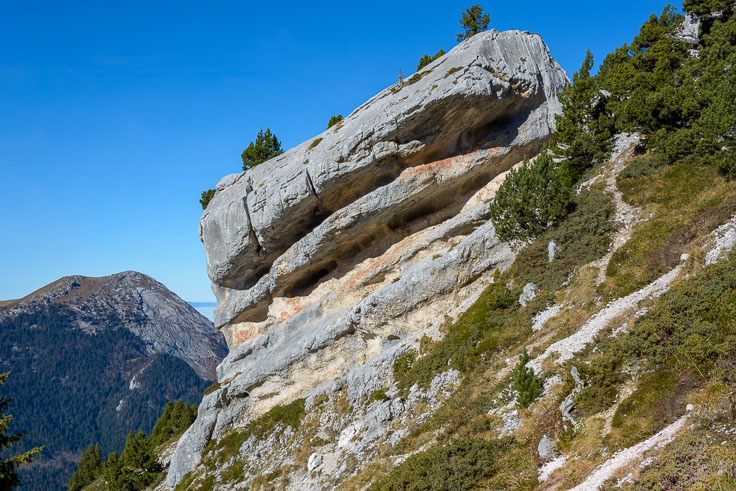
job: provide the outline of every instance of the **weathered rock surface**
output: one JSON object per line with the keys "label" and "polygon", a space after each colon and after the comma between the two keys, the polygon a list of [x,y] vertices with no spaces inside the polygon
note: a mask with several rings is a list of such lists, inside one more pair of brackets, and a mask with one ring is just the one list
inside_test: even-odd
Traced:
{"label": "weathered rock surface", "polygon": [[223,337],[213,327],[212,323],[179,297],[151,277],[134,271],[128,271],[104,277],[85,277],[79,275],[64,277],[17,301],[7,302],[5,307],[0,309],[0,319],[9,318],[25,313],[30,313],[40,307],[54,303],[62,304],[78,314],[72,323],[78,328],[91,333],[108,328],[112,325],[126,328],[138,336],[146,343],[150,354],[158,353],[172,355],[184,361],[203,379],[214,380],[216,366],[228,352]]}
{"label": "weathered rock surface", "polygon": [[[392,385],[394,359],[406,350],[417,346],[422,335],[439,336],[440,325],[464,311],[492,280],[494,270],[507,268],[515,256],[510,246],[497,240],[487,208],[507,170],[527,156],[533,156],[549,138],[560,106],[557,96],[568,80],[539,36],[520,31],[490,31],[471,38],[403,82],[403,87],[393,86],[376,95],[333,128],[246,173],[224,177],[203,216],[199,232],[207,255],[208,270],[218,301],[214,322],[225,334],[232,350],[218,368],[219,388],[203,398],[197,420],[181,439],[171,461],[167,482],[171,487],[198,464],[206,444],[275,406],[304,396],[310,408],[317,394],[346,389],[347,399],[356,406],[375,390]],[[373,403],[366,414],[344,426],[333,456],[321,452],[311,460],[313,469],[343,475],[334,455],[368,455],[371,442],[388,431],[388,424],[414,403],[411,393],[405,401],[388,394],[390,400]],[[457,383],[457,372],[447,372],[431,391]],[[351,442],[340,451],[340,441]],[[353,443],[359,434],[364,444]],[[262,443],[245,443],[254,449]]]}

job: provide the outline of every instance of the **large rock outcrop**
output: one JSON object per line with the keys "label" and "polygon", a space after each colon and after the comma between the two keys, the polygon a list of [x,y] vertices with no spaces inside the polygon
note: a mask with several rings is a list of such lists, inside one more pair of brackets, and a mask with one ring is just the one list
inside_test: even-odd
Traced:
{"label": "large rock outcrop", "polygon": [[171,462],[167,484],[174,485],[198,464],[207,442],[271,408],[334,383],[349,385],[350,398],[356,400],[382,385],[394,358],[422,335],[435,333],[446,318],[464,310],[492,280],[493,270],[508,266],[515,256],[509,245],[499,242],[488,218],[488,205],[507,170],[527,156],[533,156],[549,140],[560,105],[557,96],[568,80],[538,35],[516,31],[490,31],[472,37],[403,82],[379,93],[334,127],[282,155],[247,172],[224,177],[201,220],[200,235],[206,249],[208,270],[218,302],[214,321],[227,337],[232,351],[218,368],[219,388],[203,398],[196,423],[182,436]]}

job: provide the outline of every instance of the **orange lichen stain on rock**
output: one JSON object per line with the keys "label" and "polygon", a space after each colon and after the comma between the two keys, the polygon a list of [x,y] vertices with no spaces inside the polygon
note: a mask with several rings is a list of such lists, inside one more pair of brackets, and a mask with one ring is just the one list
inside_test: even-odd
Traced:
{"label": "orange lichen stain on rock", "polygon": [[[402,172],[398,179],[403,181],[428,172],[439,173],[447,171],[452,169],[458,165],[472,161],[477,154],[484,151],[483,149],[455,156],[440,160],[417,166],[408,168]],[[501,147],[495,147],[488,150],[490,156],[492,156],[500,151]]]}
{"label": "orange lichen stain on rock", "polygon": [[257,333],[256,333],[254,328],[250,326],[246,327],[241,327],[236,329],[232,336],[233,344],[236,346],[244,343],[256,337]]}
{"label": "orange lichen stain on rock", "polygon": [[283,322],[302,311],[310,302],[306,302],[304,297],[295,297],[291,298],[283,298],[283,306],[276,317],[277,322]]}

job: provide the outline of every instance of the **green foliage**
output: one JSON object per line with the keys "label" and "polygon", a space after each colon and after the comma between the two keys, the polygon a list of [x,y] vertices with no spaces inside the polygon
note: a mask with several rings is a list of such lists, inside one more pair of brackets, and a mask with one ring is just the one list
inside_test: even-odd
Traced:
{"label": "green foliage", "polygon": [[119,457],[117,452],[112,452],[108,457],[103,469],[103,477],[106,487],[109,489],[129,490],[130,488],[126,482],[123,473],[123,465]]}
{"label": "green foliage", "polygon": [[[21,484],[16,468],[21,465],[30,463],[36,455],[42,451],[44,447],[36,447],[11,457],[2,455],[7,452],[23,438],[24,433],[8,434],[9,427],[13,419],[13,415],[7,414],[6,410],[12,400],[8,398],[4,398],[0,395],[0,488],[4,489],[8,489]],[[9,377],[10,372],[0,373],[0,385],[4,385]]]}
{"label": "green foliage", "polygon": [[635,159],[626,166],[619,174],[617,180],[633,179],[639,179],[656,173],[668,164],[666,157],[659,153],[655,153],[648,156],[643,156]]}
{"label": "green foliage", "polygon": [[[27,429],[26,436],[15,446],[21,453],[43,444],[46,450],[36,459],[41,465],[19,468],[20,479],[31,489],[57,489],[65,486],[77,468],[76,462],[56,457],[60,455],[80,455],[91,443],[98,442],[103,456],[114,450],[122,451],[127,432],[132,428],[140,428],[149,433],[168,400],[182,399],[187,402],[198,400],[207,384],[182,360],[170,355],[148,355],[146,344],[128,329],[117,328],[124,321],[113,315],[86,316],[61,305],[49,305],[38,310],[0,321],[0,372],[13,368],[13,375],[6,386],[0,386],[0,397],[12,393],[16,412],[12,428]],[[73,326],[77,319],[95,326],[95,334],[86,333]],[[139,388],[130,391],[129,382],[132,374],[138,373]],[[121,399],[126,402],[117,410]],[[131,316],[126,322],[136,322]]]}
{"label": "green foliage", "polygon": [[509,171],[507,178],[500,187],[490,207],[491,218],[500,240],[528,240],[537,236],[549,228],[558,224],[571,210],[571,183],[559,166],[548,152],[544,152],[534,161],[525,160],[520,168]]}
{"label": "green foliage", "polygon": [[517,400],[517,404],[521,407],[526,408],[541,394],[542,380],[536,376],[531,368],[527,368],[526,364],[532,359],[525,348],[521,356],[517,365],[512,373],[512,381],[514,386],[518,393]]}
{"label": "green foliage", "polygon": [[251,422],[247,427],[247,432],[259,438],[264,435],[270,433],[276,425],[290,426],[294,428],[298,427],[305,413],[305,399],[298,399],[286,405],[278,405],[273,408],[257,419]]}
{"label": "green foliage", "polygon": [[268,128],[265,133],[261,129],[258,133],[255,142],[251,142],[243,152],[241,156],[243,163],[243,170],[248,170],[266,161],[283,153],[281,143],[273,133]]}
{"label": "green foliage", "polygon": [[385,401],[389,399],[384,389],[377,389],[371,393],[369,397],[369,401],[373,402],[374,401]]}
{"label": "green foliage", "polygon": [[706,16],[716,12],[727,12],[733,8],[733,2],[730,0],[684,0],[683,4],[683,8],[686,12],[690,12],[700,16]]}
{"label": "green foliage", "polygon": [[121,456],[122,470],[123,478],[130,488],[137,489],[142,489],[147,485],[154,481],[157,473],[161,470],[159,465],[151,443],[146,437],[145,433],[140,430],[136,433],[131,430],[126,438],[125,448]]}
{"label": "green foliage", "polygon": [[432,62],[445,54],[445,52],[442,48],[438,52],[431,56],[424,54],[420,59],[416,70],[417,72]]}
{"label": "green foliage", "polygon": [[228,460],[237,454],[240,448],[249,437],[261,438],[270,433],[279,425],[298,428],[305,413],[305,399],[298,399],[286,405],[278,405],[273,408],[255,420],[251,421],[242,431],[234,431],[217,441],[211,441],[205,450],[205,454],[210,454],[209,461],[213,463]]}
{"label": "green foliage", "polygon": [[487,30],[490,22],[490,16],[487,14],[483,14],[483,10],[480,5],[476,4],[465,10],[462,14],[462,18],[458,20],[464,32],[459,33],[456,38],[459,43],[483,31]]}
{"label": "green foliage", "polygon": [[100,450],[99,443],[88,447],[82,455],[78,464],[78,470],[72,476],[67,486],[68,491],[79,491],[87,485],[93,482],[96,478],[102,474],[104,464]]}
{"label": "green foliage", "polygon": [[159,446],[184,433],[195,420],[197,415],[197,404],[186,404],[180,400],[175,403],[168,401],[162,414],[159,418],[154,426],[149,439],[151,444],[155,447]]}
{"label": "green foliage", "polygon": [[215,194],[215,190],[213,189],[207,189],[209,190],[202,191],[200,201],[203,210],[205,210]]}
{"label": "green foliage", "polygon": [[502,349],[512,340],[523,334],[523,330],[503,329],[506,322],[516,315],[518,293],[507,290],[501,277],[497,276],[495,280],[468,311],[463,314],[454,325],[450,326],[444,339],[433,346],[428,354],[415,360],[416,353],[412,351],[398,358],[394,365],[394,375],[401,388],[408,388],[417,382],[424,387],[428,386],[434,376],[450,367],[465,372],[475,367],[480,360]]}
{"label": "green foliage", "polygon": [[[604,113],[614,116],[616,131],[641,131],[646,137],[646,145],[657,149],[670,163],[680,160],[695,162],[714,155],[721,163],[721,172],[733,176],[736,147],[736,71],[729,69],[736,61],[736,21],[731,8],[723,9],[727,1],[685,1],[685,9],[703,15],[716,9],[725,12],[720,17],[705,19],[698,56],[688,56],[689,46],[677,39],[676,34],[684,18],[669,6],[658,16],[652,15],[631,43],[625,44],[606,57],[598,74],[591,83],[611,92],[605,103]],[[569,133],[571,129],[563,125],[562,130]]]}
{"label": "green foliage", "polygon": [[392,470],[390,474],[370,487],[371,491],[404,490],[458,490],[483,488],[482,483],[502,471],[499,462],[504,454],[510,451],[515,441],[509,437],[488,442],[480,439],[468,438],[457,439],[445,445],[437,446],[411,456]]}
{"label": "green foliage", "polygon": [[343,116],[341,114],[337,115],[334,115],[330,117],[327,128],[329,129],[330,128],[335,125],[339,123],[343,120]]}
{"label": "green foliage", "polygon": [[566,159],[565,168],[571,182],[577,182],[584,170],[605,159],[610,151],[610,141],[614,128],[613,119],[606,108],[607,99],[599,84],[598,79],[592,76],[593,54],[588,50],[580,70],[573,75],[573,83],[564,89],[560,96],[562,107],[562,113],[556,116],[557,131],[553,137],[556,153]]}
{"label": "green foliage", "polygon": [[243,481],[244,475],[244,460],[236,460],[226,469],[221,473],[224,482],[232,482],[234,483]]}
{"label": "green foliage", "polygon": [[659,372],[642,380],[642,388],[631,404],[622,404],[618,421],[635,406],[646,407],[647,392],[657,392],[661,401],[676,400],[662,397],[666,394],[665,388],[672,387],[672,375],[664,370],[674,373],[692,372],[694,378],[701,383],[707,380],[713,369],[734,359],[736,353],[736,255],[732,255],[727,259],[707,267],[703,271],[679,284],[663,295],[653,309],[636,323],[627,335],[615,338],[605,337],[597,342],[596,353],[589,353],[590,364],[577,364],[588,384],[580,398],[588,398],[591,409],[586,415],[596,411],[590,402],[602,394],[615,395],[616,388],[624,379],[625,367],[635,359],[647,360],[644,367],[658,368]]}
{"label": "green foliage", "polygon": [[[609,247],[611,233],[615,230],[612,221],[615,210],[614,204],[606,193],[594,190],[576,196],[573,201],[574,209],[559,226],[544,233],[533,243],[519,251],[516,259],[509,271],[509,275],[520,286],[530,282],[534,283],[542,290],[551,293],[557,291],[577,268],[605,255]],[[554,241],[557,246],[554,260],[549,263],[548,248],[550,241]]]}
{"label": "green foliage", "polygon": [[393,374],[396,380],[401,380],[405,378],[412,368],[416,361],[417,355],[416,351],[410,350],[400,356],[394,361],[393,368]]}

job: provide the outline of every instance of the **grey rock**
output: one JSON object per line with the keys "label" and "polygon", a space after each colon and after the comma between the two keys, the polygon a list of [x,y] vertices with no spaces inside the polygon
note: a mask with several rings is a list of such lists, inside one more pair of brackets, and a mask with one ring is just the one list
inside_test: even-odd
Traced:
{"label": "grey rock", "polygon": [[[200,223],[200,234],[207,256],[208,273],[218,300],[214,323],[225,332],[232,351],[216,369],[221,388],[204,399],[197,419],[182,438],[173,457],[167,482],[171,487],[198,464],[207,441],[220,438],[233,423],[241,424],[287,398],[306,397],[305,407],[312,408],[316,397],[345,387],[352,408],[360,407],[365,396],[382,387],[393,399],[373,403],[347,427],[335,421],[328,424],[340,434],[337,447],[361,457],[375,440],[386,435],[395,419],[425,399],[431,407],[456,388],[460,373],[451,370],[437,376],[426,391],[414,386],[404,402],[391,389],[394,360],[412,346],[412,336],[442,321],[441,302],[458,306],[473,285],[488,285],[494,269],[506,269],[515,257],[510,245],[499,241],[489,220],[488,201],[494,196],[491,181],[527,155],[535,154],[550,137],[560,105],[557,94],[569,81],[538,35],[516,31],[490,31],[470,38],[405,82],[403,88],[389,87],[361,106],[338,125],[248,172],[223,178]],[[337,464],[328,472],[339,477],[345,470]]]}
{"label": "grey rock", "polygon": [[523,306],[525,306],[535,298],[538,292],[538,287],[533,283],[527,283],[524,287],[522,293],[519,298],[519,303]]}
{"label": "grey rock", "polygon": [[540,441],[537,449],[539,457],[542,461],[546,461],[553,456],[555,448],[554,442],[552,442],[546,434],[545,434]]}
{"label": "grey rock", "polygon": [[550,241],[548,245],[548,262],[552,262],[553,261],[558,247],[555,241]]}
{"label": "grey rock", "polygon": [[562,416],[563,422],[567,421],[575,427],[577,423],[571,412],[574,407],[574,399],[583,389],[584,385],[579,375],[577,368],[573,367],[571,370],[571,374],[575,383],[575,386],[571,392],[566,397],[560,405],[560,409]]}
{"label": "grey rock", "polygon": [[[215,284],[227,288],[246,289],[256,283],[280,255],[332,213],[397,177],[404,169],[466,152],[474,147],[527,149],[530,154],[545,141],[554,125],[554,116],[561,109],[556,93],[569,82],[539,36],[519,31],[488,31],[462,43],[417,75],[415,84],[409,78],[403,89],[388,88],[358,108],[335,127],[238,177],[228,176],[218,184],[218,191],[201,218],[200,234],[207,254],[208,273]],[[492,122],[508,119],[510,124],[499,126]]]}
{"label": "grey rock", "polygon": [[307,468],[310,473],[322,465],[323,459],[322,455],[315,453],[311,454],[308,460]]}
{"label": "grey rock", "polygon": [[699,43],[699,32],[701,21],[699,17],[689,12],[685,17],[685,18],[681,26],[676,34],[676,38],[691,46],[697,46]]}

